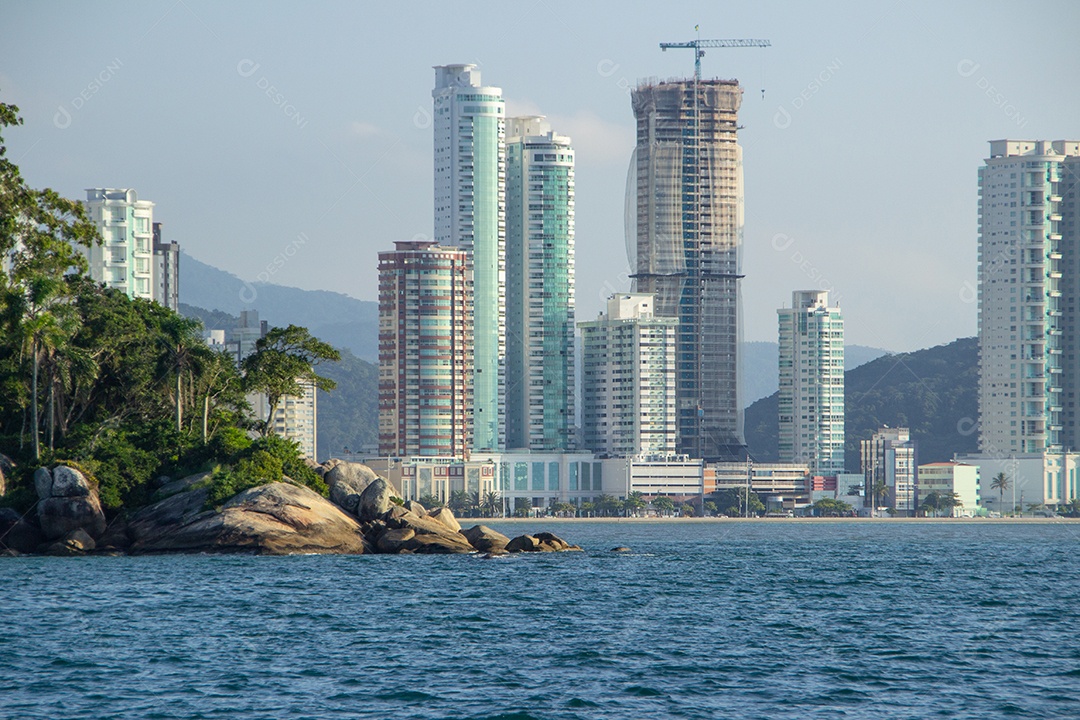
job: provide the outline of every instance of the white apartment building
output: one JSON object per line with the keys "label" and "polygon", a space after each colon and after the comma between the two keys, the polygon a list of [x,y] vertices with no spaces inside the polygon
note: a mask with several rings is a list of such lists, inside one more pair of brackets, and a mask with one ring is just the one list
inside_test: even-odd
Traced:
{"label": "white apartment building", "polygon": [[654,316],[654,296],[641,293],[614,294],[607,302],[607,312],[594,321],[580,323],[583,346],[583,381],[582,386],[583,440],[585,448],[602,456],[627,456],[643,454],[673,455],[676,447],[675,360],[675,334],[678,322],[676,318]]}
{"label": "white apartment building", "polygon": [[469,254],[473,279],[473,306],[472,441],[474,450],[499,450],[504,446],[505,378],[505,280],[506,196],[505,106],[500,88],[481,85],[480,71],[473,64],[435,66],[436,82],[433,90],[434,160],[434,217],[435,241],[441,245],[465,249]]}
{"label": "white apartment building", "polygon": [[918,466],[918,487],[920,500],[931,492],[948,495],[956,492],[961,504],[953,508],[952,513],[954,517],[973,516],[977,513],[980,502],[980,475],[978,466],[954,462],[937,462]]}
{"label": "white apartment building", "polygon": [[979,171],[979,239],[980,453],[993,455],[1053,453],[1080,448],[1080,432],[1076,420],[1080,371],[1076,307],[1080,301],[1080,206],[1080,141],[1032,141],[992,140],[990,156]]}
{"label": "white apartment building", "polygon": [[77,246],[88,260],[90,277],[96,282],[121,291],[133,298],[155,300],[154,283],[153,213],[154,203],[139,199],[135,189],[88,188],[85,205],[88,217],[98,227],[104,243],[89,247]]}
{"label": "white apartment building", "polygon": [[792,307],[778,310],[779,334],[779,455],[781,462],[805,463],[813,475],[836,475],[845,471],[844,391],[844,327],[840,307],[830,307],[827,291],[797,291],[792,293]]}

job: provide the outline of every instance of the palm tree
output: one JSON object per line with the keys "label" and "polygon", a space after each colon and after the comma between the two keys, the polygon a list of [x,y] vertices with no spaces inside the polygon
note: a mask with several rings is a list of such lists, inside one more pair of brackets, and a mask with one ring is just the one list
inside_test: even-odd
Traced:
{"label": "palm tree", "polygon": [[997,489],[999,492],[999,503],[998,507],[1000,513],[1003,503],[1003,494],[1005,490],[1009,489],[1010,483],[1008,476],[1002,471],[997,474],[992,480],[990,486],[991,489]]}
{"label": "palm tree", "polygon": [[877,507],[885,501],[885,498],[889,491],[889,487],[884,480],[879,480],[872,486],[872,500],[874,503],[874,510],[876,511]]}
{"label": "palm tree", "polygon": [[489,517],[495,517],[497,512],[500,512],[502,508],[502,499],[497,491],[488,491],[484,496],[482,505],[482,509],[489,513]]}

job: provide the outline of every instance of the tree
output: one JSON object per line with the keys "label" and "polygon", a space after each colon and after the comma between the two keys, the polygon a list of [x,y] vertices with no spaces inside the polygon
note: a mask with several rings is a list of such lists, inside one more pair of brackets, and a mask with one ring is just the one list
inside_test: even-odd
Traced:
{"label": "tree", "polygon": [[515,501],[514,515],[518,517],[531,517],[533,507],[531,499],[527,497],[523,498],[517,498]]}
{"label": "tree", "polygon": [[419,504],[421,505],[426,509],[431,510],[444,507],[445,503],[438,497],[430,493],[421,496],[418,500]]}
{"label": "tree", "polygon": [[[10,261],[8,273],[0,273],[0,311],[10,337],[19,339],[19,349],[8,347],[7,352],[15,350],[22,359],[29,355],[29,392],[21,396],[29,400],[34,458],[40,458],[39,382],[43,360],[67,345],[77,326],[77,318],[70,310],[70,297],[64,276],[72,271],[85,272],[86,261],[76,246],[89,246],[101,240],[96,228],[87,217],[81,203],[63,198],[52,190],[32,190],[26,185],[17,166],[6,158],[6,145],[0,135],[0,257]],[[0,103],[0,129],[23,124],[16,106]],[[49,382],[50,399],[54,399],[55,385]]]}
{"label": "tree", "polygon": [[491,518],[502,515],[503,507],[503,501],[498,492],[492,490],[485,493],[481,507]]}
{"label": "tree", "polygon": [[450,495],[449,501],[447,505],[452,512],[458,517],[463,517],[467,516],[468,512],[472,507],[469,495],[465,490],[453,490]]}
{"label": "tree", "polygon": [[553,507],[557,515],[563,517],[571,517],[576,513],[577,508],[573,503],[563,501],[565,502],[559,502]]}
{"label": "tree", "polygon": [[579,512],[581,516],[586,517],[592,517],[596,509],[595,503],[591,501],[583,501],[579,507]]}
{"label": "tree", "polygon": [[315,368],[320,362],[340,360],[340,353],[330,345],[312,336],[306,328],[290,325],[285,328],[274,328],[257,341],[254,352],[243,360],[242,366],[246,391],[264,393],[267,398],[268,412],[263,429],[264,435],[271,433],[273,417],[281,398],[287,395],[299,396],[303,391],[300,382],[313,384],[318,390],[329,391],[337,385],[334,381],[316,373]]}
{"label": "tree", "polygon": [[705,502],[703,506],[704,510],[707,515],[715,516],[718,510],[716,502],[710,500]]}
{"label": "tree", "polygon": [[663,515],[661,516],[667,515],[674,511],[675,506],[673,501],[667,496],[660,495],[654,498],[651,503],[658,514]]}
{"label": "tree", "polygon": [[725,516],[740,517],[744,515],[757,515],[764,512],[766,508],[757,494],[750,491],[746,487],[728,488],[714,493],[715,502]]}
{"label": "tree", "polygon": [[950,517],[953,517],[953,512],[956,507],[962,507],[963,504],[959,494],[955,492],[941,492],[939,502],[940,510]]}
{"label": "tree", "polygon": [[684,517],[694,517],[696,512],[694,506],[689,503],[684,503],[680,508],[680,514]]}
{"label": "tree", "polygon": [[992,490],[996,489],[999,493],[999,501],[998,508],[1000,512],[1003,507],[1003,493],[1011,487],[1009,477],[1003,471],[995,475],[991,482],[990,487]]}
{"label": "tree", "polygon": [[929,513],[933,512],[935,516],[940,508],[942,499],[938,491],[930,491],[924,496],[920,505],[920,510],[922,510],[925,516],[929,516]]}
{"label": "tree", "polygon": [[814,503],[811,507],[814,515],[820,517],[837,517],[850,515],[854,508],[848,503],[837,499],[829,498],[822,498]]}
{"label": "tree", "polygon": [[183,428],[183,412],[184,400],[182,390],[184,375],[193,364],[207,361],[210,351],[198,333],[202,324],[197,320],[184,317],[177,314],[173,314],[164,320],[161,326],[162,332],[159,341],[165,349],[165,359],[169,372],[175,375],[175,394],[174,399],[176,428],[179,433]]}
{"label": "tree", "polygon": [[890,489],[886,482],[883,480],[877,480],[871,488],[872,492],[872,500],[874,503],[874,511],[883,504],[884,504],[889,493]]}
{"label": "tree", "polygon": [[624,501],[624,507],[628,514],[636,515],[647,506],[647,502],[644,497],[644,494],[640,491],[632,491]]}

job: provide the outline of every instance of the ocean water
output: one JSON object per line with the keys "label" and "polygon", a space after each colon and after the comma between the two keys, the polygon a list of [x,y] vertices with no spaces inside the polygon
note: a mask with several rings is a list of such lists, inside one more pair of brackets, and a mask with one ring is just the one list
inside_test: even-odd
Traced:
{"label": "ocean water", "polygon": [[[486,561],[476,556],[328,557],[179,556],[0,559],[0,718],[298,718],[864,718],[1080,718],[1080,524],[923,523],[822,523],[758,522],[576,523],[547,526],[588,552],[521,556]],[[545,528],[542,521],[492,526],[509,534]],[[607,553],[614,544],[632,547],[630,554]]]}

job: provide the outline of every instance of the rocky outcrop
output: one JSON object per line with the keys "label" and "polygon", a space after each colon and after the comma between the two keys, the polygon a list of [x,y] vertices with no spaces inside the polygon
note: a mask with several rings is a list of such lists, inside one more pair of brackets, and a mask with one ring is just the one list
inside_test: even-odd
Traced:
{"label": "rocky outcrop", "polygon": [[395,490],[391,483],[384,478],[376,477],[364,490],[360,496],[356,513],[361,521],[372,521],[388,512],[394,504],[392,499],[395,495]]}
{"label": "rocky outcrop", "polygon": [[87,478],[76,469],[61,465],[51,470],[42,466],[34,473],[34,483],[39,499],[37,507],[39,525],[46,538],[54,540],[62,538],[74,530],[83,530],[92,538],[99,537],[105,530],[106,524],[96,490]]}
{"label": "rocky outcrop", "polygon": [[403,506],[405,509],[421,517],[424,517],[428,515],[427,510],[418,502],[409,500],[411,501],[405,501]]}
{"label": "rocky outcrop", "polygon": [[96,549],[96,542],[84,530],[78,529],[70,532],[61,539],[56,542],[49,545],[46,551],[47,554],[57,556],[72,556],[83,555]]}
{"label": "rocky outcrop", "polygon": [[427,515],[431,518],[442,523],[450,530],[456,533],[460,531],[461,527],[452,512],[446,506],[432,511]]}
{"label": "rocky outcrop", "polygon": [[500,551],[505,551],[510,539],[506,536],[484,525],[476,525],[466,530],[459,531],[477,551],[488,553]]}
{"label": "rocky outcrop", "polygon": [[309,489],[282,482],[275,482],[244,491],[222,505],[220,511],[202,510],[206,497],[206,489],[195,488],[165,499],[137,513],[129,522],[129,533],[132,538],[131,552],[251,552],[261,554],[328,553],[360,554],[371,549],[360,531],[359,524],[340,509]]}
{"label": "rocky outcrop", "polygon": [[453,554],[474,552],[474,548],[463,535],[453,530],[444,522],[431,517],[421,517],[403,507],[394,506],[371,525],[368,536],[382,552],[400,552],[423,554]]}
{"label": "rocky outcrop", "polygon": [[571,545],[564,540],[549,532],[542,532],[535,535],[522,535],[510,540],[505,549],[510,553],[523,552],[557,552],[573,550],[581,550],[580,546]]}
{"label": "rocky outcrop", "polygon": [[333,464],[328,466],[322,476],[330,489],[330,500],[344,510],[354,515],[358,514],[358,506],[360,498],[365,489],[379,476],[367,466],[362,464],[333,460]]}
{"label": "rocky outcrop", "polygon": [[35,553],[38,547],[45,539],[39,528],[21,517],[15,510],[8,508],[0,508],[0,550],[6,549],[21,554]]}

